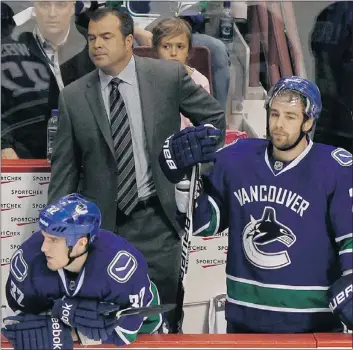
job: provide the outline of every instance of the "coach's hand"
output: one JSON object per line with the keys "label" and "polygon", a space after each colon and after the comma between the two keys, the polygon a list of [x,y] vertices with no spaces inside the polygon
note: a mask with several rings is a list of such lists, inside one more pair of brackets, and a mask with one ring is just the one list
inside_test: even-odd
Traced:
{"label": "coach's hand", "polygon": [[78,332],[83,334],[89,339],[97,341],[107,339],[110,333],[112,332],[117,321],[116,312],[119,311],[119,306],[114,304],[85,299],[73,298],[65,298],[56,300],[52,309],[52,315],[58,318],[67,325],[76,328]]}
{"label": "coach's hand", "polygon": [[162,170],[166,177],[173,183],[179,182],[191,167],[199,163],[206,163],[214,160],[219,137],[221,136],[221,131],[208,124],[195,127],[188,127],[168,137],[159,156],[159,162]]}
{"label": "coach's hand", "polygon": [[15,350],[73,350],[73,342],[71,334],[71,329],[62,324],[59,320],[60,319],[47,315],[20,314],[16,316],[11,316],[4,319],[5,328],[2,328],[2,333],[12,344]]}

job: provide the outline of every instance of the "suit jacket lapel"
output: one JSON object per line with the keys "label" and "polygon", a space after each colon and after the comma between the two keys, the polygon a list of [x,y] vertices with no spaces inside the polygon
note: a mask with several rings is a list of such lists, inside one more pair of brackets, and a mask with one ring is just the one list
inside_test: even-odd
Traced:
{"label": "suit jacket lapel", "polygon": [[146,138],[149,154],[152,154],[153,147],[154,143],[155,125],[154,110],[153,106],[154,104],[153,97],[151,93],[157,88],[153,79],[153,75],[149,67],[146,63],[145,59],[138,56],[134,55],[136,68],[137,78],[139,87],[139,91],[141,103],[141,109],[142,115]]}
{"label": "suit jacket lapel", "polygon": [[114,149],[112,136],[108,118],[104,104],[102,95],[100,87],[100,81],[98,71],[97,69],[91,73],[91,78],[87,84],[87,87],[85,92],[85,96],[90,107],[96,119],[97,123],[100,128],[103,135],[115,159],[115,153]]}

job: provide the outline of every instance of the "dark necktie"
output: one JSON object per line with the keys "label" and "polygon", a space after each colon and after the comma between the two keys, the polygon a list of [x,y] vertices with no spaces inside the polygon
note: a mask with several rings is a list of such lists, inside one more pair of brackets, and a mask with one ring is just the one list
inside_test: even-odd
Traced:
{"label": "dark necktie", "polygon": [[118,188],[117,199],[118,207],[125,215],[129,215],[138,202],[138,196],[135,171],[135,166],[133,152],[132,140],[128,117],[125,104],[123,98],[118,89],[121,79],[115,78],[110,81],[111,86],[110,99],[110,121],[113,141],[117,163],[118,177]]}
{"label": "dark necktie", "polygon": [[43,47],[44,51],[47,56],[49,60],[49,62],[53,67],[55,64],[55,51],[51,45],[46,41],[43,42]]}

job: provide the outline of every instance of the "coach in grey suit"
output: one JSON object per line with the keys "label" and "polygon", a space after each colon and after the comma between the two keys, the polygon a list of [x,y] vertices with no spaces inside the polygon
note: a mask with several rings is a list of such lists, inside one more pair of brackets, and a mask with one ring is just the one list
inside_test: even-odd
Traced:
{"label": "coach in grey suit", "polygon": [[[124,237],[137,247],[144,255],[149,265],[151,279],[157,284],[162,303],[175,303],[176,298],[180,260],[180,237],[182,230],[175,220],[176,207],[174,197],[174,187],[164,176],[158,163],[158,155],[165,139],[180,129],[180,111],[196,125],[203,123],[210,123],[221,130],[225,130],[225,119],[224,114],[217,101],[202,88],[194,83],[183,66],[176,62],[164,61],[138,57],[132,54],[133,30],[133,22],[130,15],[120,13],[113,9],[105,8],[94,13],[88,28],[88,40],[91,59],[99,69],[90,73],[66,87],[61,92],[59,106],[59,126],[52,158],[52,175],[48,194],[50,203],[66,194],[79,191],[88,199],[97,202],[102,212],[102,228],[113,231]],[[125,103],[131,132],[138,196],[138,203],[128,215],[117,207],[118,179],[116,146],[112,137],[109,95],[113,88],[110,83],[113,77],[120,78],[119,91]]]}

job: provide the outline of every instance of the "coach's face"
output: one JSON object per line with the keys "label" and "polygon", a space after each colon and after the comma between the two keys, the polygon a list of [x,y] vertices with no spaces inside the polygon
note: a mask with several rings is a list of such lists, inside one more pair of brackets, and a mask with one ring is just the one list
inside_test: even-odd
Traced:
{"label": "coach's face", "polygon": [[270,110],[269,119],[269,128],[271,141],[274,146],[275,147],[280,150],[285,149],[293,145],[299,138],[301,131],[306,132],[311,128],[313,122],[312,118],[303,123],[304,119],[304,113],[303,115],[304,105],[299,97],[283,94],[273,99]]}
{"label": "coach's face", "polygon": [[44,38],[55,43],[57,37],[62,38],[62,36],[66,35],[70,26],[75,9],[75,1],[49,1],[39,0],[34,2],[35,18],[40,31]]}
{"label": "coach's face", "polygon": [[132,55],[132,50],[133,38],[131,34],[126,37],[122,34],[120,19],[112,14],[108,14],[97,21],[91,20],[89,23],[88,31],[89,53],[91,59],[94,64],[104,72],[109,75],[115,76],[126,66]]}
{"label": "coach's face", "polygon": [[50,270],[55,271],[66,266],[69,261],[68,256],[68,252],[69,250],[66,244],[66,238],[54,236],[49,234],[44,231],[41,231],[44,238],[43,245],[42,243],[41,251],[45,254],[47,261],[47,266]]}

